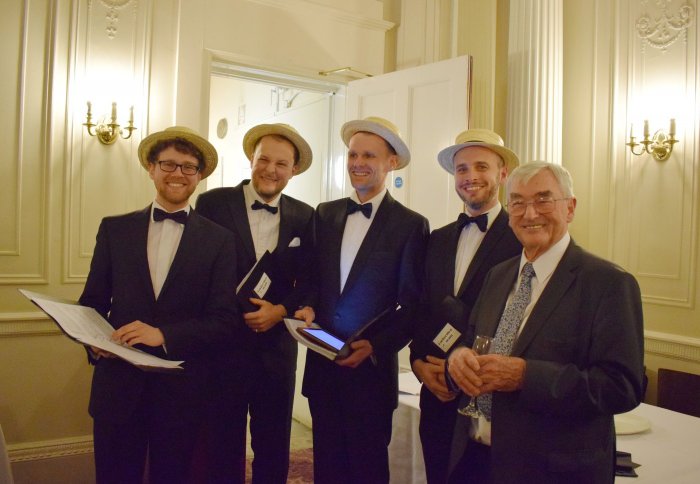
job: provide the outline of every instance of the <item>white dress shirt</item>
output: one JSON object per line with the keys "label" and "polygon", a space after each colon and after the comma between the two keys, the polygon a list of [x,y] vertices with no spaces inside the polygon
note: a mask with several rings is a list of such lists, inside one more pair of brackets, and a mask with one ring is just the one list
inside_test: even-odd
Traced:
{"label": "white dress shirt", "polygon": [[[279,202],[282,194],[278,194],[271,202],[266,202],[258,195],[251,182],[243,186],[244,195],[249,224],[256,255],[256,260],[260,258],[267,250],[273,252],[277,247],[279,235],[280,219]],[[264,209],[253,210],[252,205],[256,200],[274,207],[278,208],[277,214],[273,214]]]}
{"label": "white dress shirt", "polygon": [[[475,223],[470,223],[467,227],[463,228],[460,234],[455,259],[454,295],[457,295],[468,269],[476,253],[487,232],[482,232]],[[488,231],[501,210],[501,204],[499,202],[487,212],[487,231]],[[475,216],[474,215],[467,213],[471,216]]]}
{"label": "white dress shirt", "polygon": [[[371,199],[366,202],[372,204],[372,210],[370,218],[365,217],[360,210],[347,216],[346,222],[342,238],[340,264],[340,289],[342,293],[346,281],[360,247],[370,227],[378,209],[387,191],[385,187],[381,192]],[[354,190],[350,198],[357,203],[361,203]]]}
{"label": "white dress shirt", "polygon": [[[518,330],[518,336],[521,333],[534,307],[549,281],[569,245],[571,238],[568,231],[562,238],[545,252],[538,257],[532,264],[536,275],[531,280],[531,300],[524,312],[523,319]],[[482,416],[478,419],[472,419],[472,425],[470,431],[470,435],[472,439],[487,445],[491,445],[491,423]],[[519,275],[510,292],[506,305],[510,302],[520,282],[523,267],[528,261],[523,251],[521,258],[519,268]]]}
{"label": "white dress shirt", "polygon": [[[154,208],[158,208],[167,212],[155,199],[152,205],[148,231],[147,248],[147,255],[151,279],[155,296],[157,300],[168,274],[169,270],[178,248],[184,229],[184,225],[169,219],[158,222],[153,221],[153,212]],[[188,206],[183,209],[189,214],[190,207]]]}

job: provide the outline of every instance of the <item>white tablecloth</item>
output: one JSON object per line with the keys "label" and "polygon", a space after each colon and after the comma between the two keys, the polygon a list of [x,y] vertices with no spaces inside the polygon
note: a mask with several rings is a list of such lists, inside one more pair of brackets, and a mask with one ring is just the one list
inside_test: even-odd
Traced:
{"label": "white tablecloth", "polygon": [[[629,435],[617,435],[617,449],[631,453],[633,461],[642,465],[636,469],[639,478],[616,477],[616,484],[700,484],[700,418],[690,416],[646,404],[642,404],[630,413],[649,419],[652,428],[641,433]],[[390,461],[391,483],[402,484],[425,483],[425,472],[418,429],[419,415],[419,397],[415,395],[399,394],[399,408],[394,412],[392,441],[389,447]]]}

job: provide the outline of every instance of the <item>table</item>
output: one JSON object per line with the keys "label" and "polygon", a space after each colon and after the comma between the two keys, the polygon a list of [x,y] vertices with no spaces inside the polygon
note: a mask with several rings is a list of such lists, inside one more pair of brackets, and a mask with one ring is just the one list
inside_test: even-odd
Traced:
{"label": "table", "polygon": [[[647,404],[642,404],[630,413],[650,420],[651,429],[638,434],[617,435],[617,448],[622,451],[631,452],[633,462],[641,464],[636,470],[638,478],[617,477],[615,483],[620,484],[695,484],[700,483],[700,419]],[[419,419],[419,397],[415,395],[399,393],[399,406],[394,413],[392,440],[389,448],[391,483],[400,484],[425,484],[425,472],[418,429]]]}

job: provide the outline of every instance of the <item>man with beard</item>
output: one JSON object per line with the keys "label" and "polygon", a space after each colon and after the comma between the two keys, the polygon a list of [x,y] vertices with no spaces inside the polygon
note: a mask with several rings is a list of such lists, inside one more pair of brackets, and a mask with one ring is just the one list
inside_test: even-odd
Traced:
{"label": "man with beard", "polygon": [[250,412],[251,445],[254,455],[252,466],[252,483],[286,483],[288,471],[291,424],[297,357],[297,343],[287,332],[282,319],[299,307],[295,289],[302,274],[303,254],[310,242],[305,235],[313,213],[312,206],[281,193],[290,180],[308,169],[312,161],[312,149],[293,127],[286,124],[259,124],[251,129],[243,137],[243,148],[251,167],[251,178],[234,187],[217,188],[201,195],[197,200],[196,211],[231,231],[235,235],[238,266],[238,277],[240,281],[267,250],[272,254],[275,271],[274,294],[251,299],[243,314],[246,327],[240,336],[241,350],[220,355],[216,386],[218,393],[212,399],[213,410],[209,424],[206,458],[209,482],[243,482],[245,471],[246,433],[247,417]]}
{"label": "man with beard", "polygon": [[518,254],[522,248],[508,225],[508,218],[498,199],[499,191],[509,171],[518,165],[518,158],[512,151],[506,148],[500,136],[492,131],[484,129],[471,129],[458,134],[454,145],[444,149],[437,156],[442,168],[454,175],[455,190],[464,203],[465,210],[456,221],[432,232],[430,236],[425,267],[425,288],[420,315],[417,319],[411,349],[412,368],[418,379],[423,382],[420,400],[421,413],[419,430],[422,444],[427,479],[430,484],[443,484],[446,480],[453,430],[457,416],[458,395],[447,388],[444,376],[446,355],[465,331],[471,310],[478,295],[487,272],[495,265]]}
{"label": "man with beard", "polygon": [[207,140],[187,128],[175,126],[150,135],[141,141],[137,152],[142,166],[148,171],[157,191],[154,202],[143,210],[105,218],[101,223],[88,277],[79,304],[95,308],[115,329],[112,339],[165,359],[184,360],[184,371],[176,374],[147,372],[129,364],[108,352],[92,348],[89,357],[95,365],[88,411],[94,420],[94,451],[97,483],[142,483],[147,456],[150,483],[189,483],[189,467],[207,395],[212,356],[235,343],[235,326],[240,321],[232,288],[236,280],[236,257],[233,235],[190,209],[189,198],[201,180],[213,172],[217,163],[217,151]]}

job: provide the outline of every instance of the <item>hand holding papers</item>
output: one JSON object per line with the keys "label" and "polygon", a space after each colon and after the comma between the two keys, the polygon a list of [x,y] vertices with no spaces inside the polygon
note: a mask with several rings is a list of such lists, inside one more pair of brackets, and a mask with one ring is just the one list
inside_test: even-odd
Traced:
{"label": "hand holding papers", "polygon": [[20,292],[38,306],[57,323],[60,329],[70,338],[80,343],[107,351],[142,369],[149,370],[183,370],[180,365],[184,361],[174,361],[162,359],[131,347],[121,345],[110,338],[115,329],[98,313],[94,309],[73,303],[59,301],[37,293],[20,289]]}

